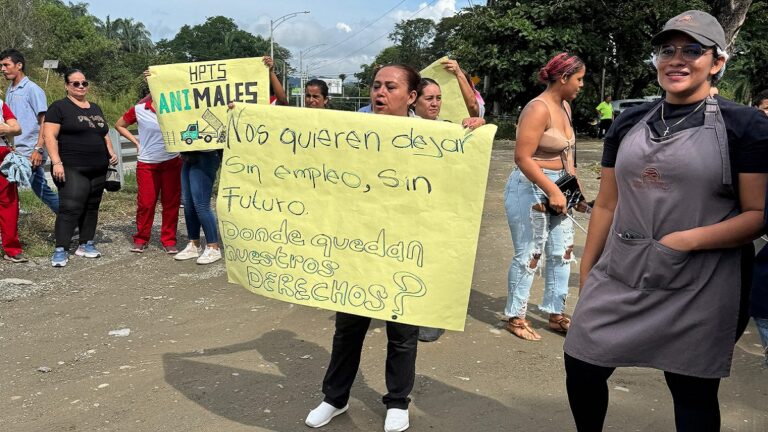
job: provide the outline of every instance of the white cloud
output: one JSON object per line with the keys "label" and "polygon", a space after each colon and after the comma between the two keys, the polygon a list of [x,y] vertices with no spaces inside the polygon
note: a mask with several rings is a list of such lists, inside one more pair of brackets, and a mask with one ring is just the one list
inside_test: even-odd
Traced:
{"label": "white cloud", "polygon": [[340,30],[346,33],[348,33],[352,31],[352,29],[348,24],[341,22],[340,22],[336,24],[336,29]]}
{"label": "white cloud", "polygon": [[[335,76],[341,73],[351,74],[360,70],[360,65],[369,63],[385,48],[393,44],[387,37],[398,21],[417,18],[428,18],[437,22],[444,17],[452,16],[457,13],[456,0],[439,0],[431,6],[426,3],[422,3],[410,10],[406,9],[394,10],[376,22],[372,22],[372,18],[353,19],[335,23],[319,20],[311,15],[298,17],[280,26],[275,32],[275,41],[292,52],[291,66],[299,68],[299,52],[318,44],[325,44],[314,49],[303,58],[303,66],[309,67],[310,75],[320,75]],[[248,23],[239,23],[241,27],[255,34],[261,34],[268,38],[269,34],[269,20],[265,17],[260,17]]]}
{"label": "white cloud", "polygon": [[455,0],[439,0],[433,5],[428,7],[428,3],[421,3],[416,10],[412,11],[404,10],[400,10],[393,12],[393,14],[397,22],[408,19],[421,18],[431,19],[436,22],[445,17],[454,16],[457,12]]}

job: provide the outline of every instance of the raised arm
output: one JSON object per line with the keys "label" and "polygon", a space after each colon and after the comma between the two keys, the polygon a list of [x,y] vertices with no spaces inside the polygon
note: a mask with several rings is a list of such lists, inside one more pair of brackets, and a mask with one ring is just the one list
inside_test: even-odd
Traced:
{"label": "raised arm", "polygon": [[471,86],[456,60],[449,59],[441,62],[444,68],[455,75],[459,85],[466,106],[471,117],[478,117],[480,112],[479,108],[479,104]]}
{"label": "raised arm", "polygon": [[264,63],[269,69],[270,81],[270,85],[273,90],[278,104],[281,105],[288,105],[287,97],[281,82],[277,76],[274,71],[274,64],[273,59],[269,56],[264,56],[263,59]]}

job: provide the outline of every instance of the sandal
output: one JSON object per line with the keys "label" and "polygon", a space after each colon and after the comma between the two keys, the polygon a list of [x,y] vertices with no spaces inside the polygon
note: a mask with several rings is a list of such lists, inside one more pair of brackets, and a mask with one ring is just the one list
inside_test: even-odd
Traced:
{"label": "sandal", "polygon": [[524,340],[531,341],[539,341],[542,337],[537,333],[536,333],[530,325],[530,321],[515,317],[513,318],[509,318],[508,322],[505,327],[506,330],[518,337]]}
{"label": "sandal", "polygon": [[549,321],[549,328],[554,331],[562,333],[567,333],[570,327],[571,319],[563,314],[554,315],[550,316]]}

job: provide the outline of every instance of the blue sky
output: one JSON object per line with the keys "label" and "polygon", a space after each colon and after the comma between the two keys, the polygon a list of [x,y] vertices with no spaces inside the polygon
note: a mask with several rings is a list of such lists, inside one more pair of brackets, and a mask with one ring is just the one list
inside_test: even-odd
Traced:
{"label": "blue sky", "polygon": [[310,69],[310,74],[336,76],[340,73],[351,74],[358,71],[360,64],[370,63],[381,50],[391,44],[387,37],[399,20],[419,17],[437,20],[445,16],[451,16],[465,7],[486,3],[478,0],[383,0],[374,2],[362,0],[303,1],[295,0],[266,1],[260,0],[223,0],[217,1],[187,0],[131,0],[127,1],[93,0],[89,2],[89,12],[103,20],[109,15],[112,19],[129,17],[144,23],[151,33],[154,40],[173,37],[183,24],[195,25],[204,22],[207,17],[221,15],[234,18],[239,27],[252,33],[269,38],[270,20],[293,12],[309,10],[310,14],[298,16],[279,25],[274,32],[275,41],[291,50],[293,57],[290,64],[298,69],[300,52],[319,44],[325,44],[313,48],[303,56]]}

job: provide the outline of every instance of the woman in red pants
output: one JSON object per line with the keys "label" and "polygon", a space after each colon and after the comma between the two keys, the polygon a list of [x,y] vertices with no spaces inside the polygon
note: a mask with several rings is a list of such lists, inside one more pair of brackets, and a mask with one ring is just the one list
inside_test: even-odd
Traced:
{"label": "woman in red pants", "polygon": [[[137,229],[130,252],[142,253],[147,248],[155,215],[156,202],[160,199],[162,206],[161,243],[166,254],[178,254],[176,236],[181,195],[181,172],[182,162],[178,153],[171,153],[166,150],[151,95],[144,98],[126,112],[115,124],[116,130],[135,145],[139,151],[136,172],[138,186],[136,223]],[[138,129],[141,141],[126,128],[133,123],[138,123]]]}
{"label": "woman in red pants", "polygon": [[[4,252],[3,259],[16,263],[20,263],[28,261],[22,254],[22,250],[18,235],[19,198],[16,184],[8,180],[0,173],[0,235]],[[21,134],[21,129],[15,117],[7,105],[0,101],[0,163],[13,150],[6,137]]]}

